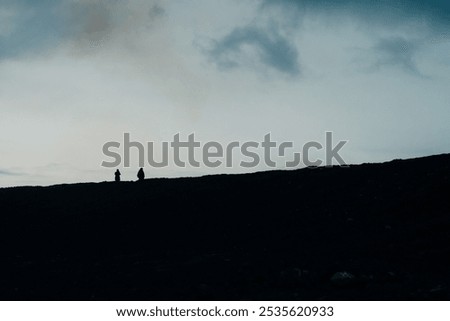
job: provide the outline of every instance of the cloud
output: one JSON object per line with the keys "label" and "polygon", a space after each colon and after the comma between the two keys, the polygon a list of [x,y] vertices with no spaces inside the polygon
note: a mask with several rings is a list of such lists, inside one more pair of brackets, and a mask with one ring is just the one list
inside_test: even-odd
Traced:
{"label": "cloud", "polygon": [[[349,21],[357,23],[358,29],[365,33],[373,43],[369,54],[375,61],[371,66],[373,70],[379,70],[384,66],[396,66],[401,68],[406,72],[419,76],[423,76],[415,63],[415,55],[425,39],[439,35],[440,39],[445,38],[449,39],[448,26],[450,19],[450,5],[449,1],[433,0],[425,2],[416,0],[400,0],[396,1],[378,0],[261,0],[260,10],[251,23],[244,27],[237,27],[221,38],[217,38],[207,53],[213,62],[223,69],[233,69],[239,67],[250,67],[256,71],[262,66],[277,70],[288,75],[298,75],[300,71],[297,46],[298,36],[305,18],[318,18],[323,21],[322,25],[335,26],[344,25]],[[414,37],[405,37],[410,32]]]}
{"label": "cloud", "polygon": [[[331,27],[335,29],[344,28],[348,25],[354,25],[355,30],[362,33],[373,44],[363,45],[369,50],[364,50],[370,65],[369,69],[373,71],[379,71],[384,67],[399,67],[405,72],[420,77],[424,76],[417,66],[416,58],[419,50],[431,45],[430,38],[435,42],[445,42],[450,40],[450,2],[445,0],[420,1],[416,0],[399,0],[395,1],[387,0],[261,0],[261,12],[271,14],[284,29],[289,31],[290,36],[287,40],[293,44],[296,33],[303,30],[305,21],[321,21],[321,25]],[[310,24],[308,31],[312,31]]]}
{"label": "cloud", "polygon": [[450,2],[446,0],[431,0],[427,1],[417,0],[399,0],[395,1],[389,0],[262,0],[262,7],[271,7],[280,6],[298,13],[319,12],[329,12],[334,14],[339,11],[349,15],[356,16],[363,19],[368,22],[372,23],[376,20],[386,23],[401,23],[408,19],[426,19],[428,24],[434,28],[440,28],[444,25],[447,26],[450,22]]}
{"label": "cloud", "polygon": [[55,1],[43,1],[35,2],[21,0],[23,1],[5,1],[0,4],[0,16],[6,18],[3,23],[2,27],[8,30],[0,34],[0,59],[4,59],[26,54],[34,54],[37,52],[41,52],[55,45],[63,36],[65,30],[62,16],[58,14],[58,8],[62,5]]}
{"label": "cloud", "polygon": [[89,53],[94,52],[98,49],[111,45],[117,47],[117,45],[133,47],[139,46],[139,35],[146,34],[152,28],[154,24],[165,12],[164,8],[160,6],[157,0],[150,1],[92,1],[70,2],[66,9],[68,20],[67,24],[70,29],[70,37],[75,50],[79,52]]}
{"label": "cloud", "polygon": [[23,175],[23,174],[8,170],[4,169],[0,169],[0,176],[16,176]]}
{"label": "cloud", "polygon": [[377,68],[384,66],[398,66],[408,72],[410,72],[416,75],[421,75],[415,62],[414,57],[419,47],[417,42],[410,41],[402,37],[390,37],[381,39],[378,42],[372,49],[375,56],[376,61],[373,66]]}
{"label": "cloud", "polygon": [[15,1],[7,0],[0,3],[0,15],[2,32],[0,32],[0,59],[13,58],[28,55],[44,54],[55,49],[62,44],[71,43],[76,44],[76,50],[91,52],[113,40],[117,36],[121,37],[125,34],[132,36],[141,28],[148,28],[153,21],[164,14],[164,9],[159,5],[159,1],[135,1],[97,0],[93,1],[81,0],[77,1],[71,0],[56,1],[52,0],[33,1],[27,0],[21,0]]}
{"label": "cloud", "polygon": [[213,46],[207,53],[218,66],[225,69],[230,69],[240,66],[249,67],[255,67],[255,60],[264,66],[274,69],[282,73],[294,76],[298,75],[300,71],[298,60],[298,52],[296,48],[288,39],[283,36],[274,28],[265,30],[259,27],[252,26],[234,28],[230,33],[220,39],[213,42]]}
{"label": "cloud", "polygon": [[[0,107],[2,111],[0,131],[7,140],[0,140],[0,148],[4,153],[0,185],[34,184],[109,179],[112,174],[97,167],[102,161],[101,146],[107,141],[120,139],[123,132],[130,132],[138,142],[170,140],[176,132],[185,133],[196,132],[204,140],[230,141],[239,139],[258,140],[269,130],[280,139],[294,142],[300,146],[306,141],[320,139],[322,133],[331,130],[342,139],[351,139],[350,152],[355,157],[347,160],[354,162],[381,160],[419,152],[431,145],[429,153],[445,152],[449,128],[445,120],[449,119],[449,88],[448,36],[429,27],[420,17],[431,15],[431,8],[421,15],[375,0],[371,6],[367,1],[305,1],[305,11],[296,1],[260,6],[265,0],[212,2],[204,0],[164,2],[160,0],[110,0],[10,1],[2,0],[0,4]],[[189,172],[171,167],[150,175],[184,175]],[[428,79],[411,79],[415,69],[427,75]],[[200,52],[195,44],[200,39],[209,39]],[[355,57],[359,54],[364,67],[359,69]],[[67,166],[41,167],[49,163],[67,164]],[[367,67],[377,65],[374,73],[364,72]],[[393,142],[387,135],[399,137]]]}

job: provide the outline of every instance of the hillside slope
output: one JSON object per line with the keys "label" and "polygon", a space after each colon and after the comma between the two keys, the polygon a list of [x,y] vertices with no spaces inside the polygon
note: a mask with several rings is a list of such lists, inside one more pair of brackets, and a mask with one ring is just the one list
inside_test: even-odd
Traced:
{"label": "hillside slope", "polygon": [[0,245],[2,256],[0,268],[0,299],[43,300],[185,300],[213,299],[218,300],[317,300],[450,299],[450,154],[422,158],[356,166],[262,172],[253,174],[207,176],[198,178],[150,179],[143,182],[97,183],[0,189]]}

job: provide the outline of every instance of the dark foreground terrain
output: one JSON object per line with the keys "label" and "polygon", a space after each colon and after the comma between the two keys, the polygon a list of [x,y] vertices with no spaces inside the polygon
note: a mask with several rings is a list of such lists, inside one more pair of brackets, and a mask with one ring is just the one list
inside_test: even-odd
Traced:
{"label": "dark foreground terrain", "polygon": [[153,179],[142,182],[98,183],[0,189],[0,300],[210,300],[347,300],[450,299],[450,154],[437,156],[385,163],[354,166],[265,172],[253,174],[208,176],[199,178]]}

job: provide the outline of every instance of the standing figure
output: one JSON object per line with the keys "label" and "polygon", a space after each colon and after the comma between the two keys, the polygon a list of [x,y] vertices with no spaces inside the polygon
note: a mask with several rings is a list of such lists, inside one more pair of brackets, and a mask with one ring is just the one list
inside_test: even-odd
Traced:
{"label": "standing figure", "polygon": [[120,178],[121,174],[118,168],[115,173],[115,182],[120,182],[121,179]]}
{"label": "standing figure", "polygon": [[143,169],[144,168],[140,168],[140,170],[138,172],[137,176],[139,181],[143,181],[145,179],[145,175]]}

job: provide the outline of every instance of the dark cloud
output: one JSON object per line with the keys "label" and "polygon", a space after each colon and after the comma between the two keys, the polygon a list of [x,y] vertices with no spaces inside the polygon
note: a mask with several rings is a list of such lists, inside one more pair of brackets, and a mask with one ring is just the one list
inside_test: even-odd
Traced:
{"label": "dark cloud", "polygon": [[300,71],[298,60],[298,52],[295,46],[289,40],[284,37],[276,30],[266,30],[253,26],[236,28],[222,38],[213,42],[212,49],[208,50],[209,55],[218,66],[226,69],[253,64],[255,60],[264,65],[289,75],[298,75]]}
{"label": "dark cloud", "polygon": [[[302,18],[308,15],[319,15],[335,23],[339,23],[347,18],[353,19],[369,33],[373,30],[388,30],[393,36],[380,39],[375,35],[373,46],[367,54],[371,62],[370,70],[378,70],[385,66],[396,66],[401,68],[406,72],[419,76],[423,76],[414,60],[418,51],[429,39],[436,39],[436,41],[448,41],[450,37],[450,0],[432,0],[428,1],[414,0],[288,0],[262,0],[261,9],[271,12],[272,9],[281,8],[282,16],[281,21],[287,29],[296,30],[301,24]],[[411,36],[407,39],[399,35],[406,33]]]}
{"label": "dark cloud", "polygon": [[[9,58],[28,54],[29,55],[41,54],[56,47],[60,44],[69,41],[74,41],[79,50],[94,49],[101,46],[114,37],[115,33],[121,30],[129,35],[138,27],[132,23],[145,25],[146,21],[135,21],[132,10],[140,4],[127,1],[111,0],[82,1],[68,0],[42,0],[38,1],[24,0],[5,0],[0,3],[0,14],[8,16],[8,20],[1,25],[7,24],[9,32],[0,33],[0,59]],[[164,14],[164,9],[154,1],[143,4],[141,10],[148,10],[146,17],[148,21]]]}
{"label": "dark cloud", "polygon": [[115,1],[109,3],[104,1],[94,1],[90,3],[78,2],[70,3],[69,10],[67,11],[68,17],[67,25],[70,27],[71,38],[74,38],[79,49],[95,49],[104,45],[111,37],[117,24],[115,20],[118,18],[117,10]]}
{"label": "dark cloud", "polygon": [[374,66],[378,68],[387,65],[391,65],[398,66],[406,71],[410,72],[417,75],[421,74],[418,69],[414,60],[414,57],[419,47],[417,43],[406,39],[402,37],[391,37],[389,38],[384,38],[378,41],[378,43],[373,47],[373,51],[376,59]]}
{"label": "dark cloud", "polygon": [[13,57],[22,54],[39,52],[54,45],[62,38],[65,31],[64,26],[64,17],[58,14],[58,9],[62,3],[57,1],[44,0],[39,2],[22,0],[14,1],[5,0],[0,5],[0,11],[10,14],[10,18],[4,23],[9,24],[8,31],[0,34],[0,59]]}
{"label": "dark cloud", "polygon": [[160,6],[161,5],[156,4],[152,6],[149,11],[149,16],[152,17],[152,18],[161,16],[165,14],[166,13],[165,9]]}
{"label": "dark cloud", "polygon": [[428,0],[426,1],[420,0],[327,0],[262,0],[263,7],[279,6],[302,13],[317,11],[335,13],[340,11],[353,16],[358,16],[369,22],[375,20],[392,23],[400,23],[406,19],[417,19],[421,20],[425,18],[430,26],[434,28],[446,28],[450,23],[450,1],[446,0]]}
{"label": "dark cloud", "polygon": [[[416,22],[425,29],[417,30],[409,30],[414,34],[421,34],[421,37],[428,36],[430,31],[435,34],[448,35],[448,25],[450,21],[450,1],[436,0],[427,1],[409,0],[267,0],[261,0],[263,13],[271,13],[270,9],[279,8],[284,9],[282,16],[275,16],[278,26],[291,35],[287,37],[274,30],[257,27],[253,25],[234,29],[229,34],[215,42],[213,48],[209,53],[213,59],[221,68],[231,68],[247,65],[252,62],[245,48],[250,47],[255,50],[257,59],[265,65],[287,74],[295,75],[299,73],[298,54],[294,41],[291,37],[298,28],[305,14],[320,14],[336,22],[342,17],[349,17],[355,19],[369,28],[384,26],[388,28],[405,25],[411,27],[410,22]],[[414,57],[422,40],[419,35],[415,40],[410,40],[400,37],[385,38],[377,41],[373,47],[371,56],[374,56],[376,61],[372,66],[378,68],[389,65],[402,67],[405,71],[421,75],[414,61]]]}

